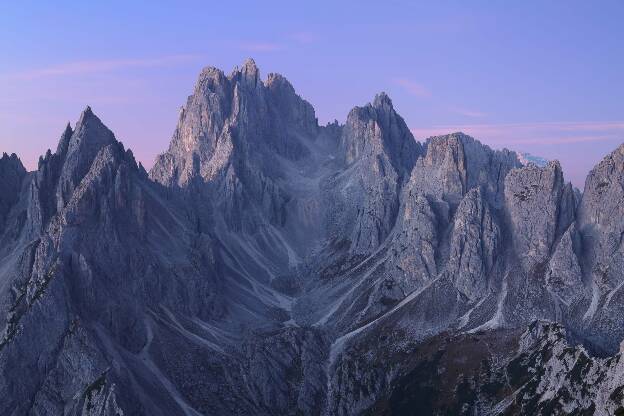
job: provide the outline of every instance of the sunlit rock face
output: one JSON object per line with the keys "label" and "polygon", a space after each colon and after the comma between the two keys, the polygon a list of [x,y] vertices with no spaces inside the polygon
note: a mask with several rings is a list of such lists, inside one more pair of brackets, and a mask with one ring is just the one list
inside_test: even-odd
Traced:
{"label": "sunlit rock face", "polygon": [[313,109],[281,74],[262,75],[250,59],[228,75],[216,68],[204,68],[180,115],[170,145],[148,174],[89,107],[61,133],[58,148],[41,157],[36,171],[27,173],[16,155],[2,155],[0,165],[0,415],[185,415],[536,414],[616,414],[623,411],[621,344],[624,334],[624,249],[622,245],[624,193],[624,152],[620,146],[592,170],[582,194],[567,182],[558,162],[527,163],[511,150],[493,150],[461,132],[416,141],[385,92],[349,112],[346,122],[319,126]]}

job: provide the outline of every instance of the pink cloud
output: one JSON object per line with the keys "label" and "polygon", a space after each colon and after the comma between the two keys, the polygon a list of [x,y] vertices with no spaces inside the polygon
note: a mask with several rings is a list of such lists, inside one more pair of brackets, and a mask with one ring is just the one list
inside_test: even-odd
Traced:
{"label": "pink cloud", "polygon": [[499,149],[505,147],[512,150],[529,152],[535,155],[560,160],[564,169],[565,177],[578,187],[582,188],[587,172],[608,153],[624,141],[624,121],[582,121],[578,122],[538,122],[493,124],[479,123],[435,125],[412,129],[414,136],[421,141],[428,137],[460,131],[465,133],[486,144]]}
{"label": "pink cloud", "polygon": [[624,140],[624,122],[531,122],[527,123],[477,124],[436,125],[422,128],[411,129],[414,136],[421,139],[432,136],[445,134],[460,131],[470,135],[483,142],[504,146],[511,145],[541,145],[566,144],[615,140]]}
{"label": "pink cloud", "polygon": [[431,96],[430,91],[426,87],[411,80],[404,78],[394,78],[393,83],[401,87],[410,94],[418,97],[427,98]]}
{"label": "pink cloud", "polygon": [[29,80],[46,77],[57,76],[78,75],[92,73],[108,72],[122,69],[146,67],[158,67],[181,64],[199,59],[199,55],[172,55],[163,57],[140,59],[117,59],[105,60],[77,61],[41,68],[29,70],[8,74],[7,78],[16,79]]}
{"label": "pink cloud", "polygon": [[487,116],[487,113],[485,113],[480,111],[467,109],[463,108],[454,107],[450,109],[456,113],[467,117],[476,118],[481,118]]}

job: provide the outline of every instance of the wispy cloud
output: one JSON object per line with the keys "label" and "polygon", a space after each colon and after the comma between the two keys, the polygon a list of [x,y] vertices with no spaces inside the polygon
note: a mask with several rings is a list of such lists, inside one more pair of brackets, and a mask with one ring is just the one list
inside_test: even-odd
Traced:
{"label": "wispy cloud", "polygon": [[295,41],[302,44],[310,44],[316,42],[319,38],[317,34],[310,32],[297,32],[290,35],[290,37]]}
{"label": "wispy cloud", "polygon": [[34,69],[7,74],[7,78],[15,79],[30,80],[39,78],[59,76],[78,75],[107,72],[131,68],[140,68],[159,67],[182,64],[199,59],[200,55],[172,55],[160,57],[137,59],[122,59],[94,60],[76,61]]}
{"label": "wispy cloud", "polygon": [[466,109],[467,108],[452,107],[451,110],[452,111],[460,115],[472,118],[479,118],[486,117],[487,113],[476,110]]}
{"label": "wispy cloud", "polygon": [[624,121],[578,121],[574,122],[538,122],[516,123],[479,123],[436,125],[412,129],[414,136],[419,140],[423,140],[429,137],[461,131],[495,148],[507,148],[513,150],[527,152],[551,159],[557,159],[561,161],[567,179],[572,181],[575,186],[582,188],[587,172],[610,151],[624,141]]}
{"label": "wispy cloud", "polygon": [[461,131],[485,142],[501,146],[514,145],[543,145],[566,144],[615,140],[624,140],[624,121],[599,122],[586,121],[582,122],[545,122],[511,123],[489,124],[485,123],[473,124],[460,124],[438,125],[412,129],[414,136],[421,139],[427,137]]}
{"label": "wispy cloud", "polygon": [[239,45],[241,49],[252,52],[273,52],[285,49],[283,45],[277,43],[269,42],[246,42]]}
{"label": "wispy cloud", "polygon": [[414,96],[423,98],[427,98],[431,96],[430,92],[427,88],[420,84],[409,79],[405,78],[393,78],[393,83],[403,88],[405,91]]}

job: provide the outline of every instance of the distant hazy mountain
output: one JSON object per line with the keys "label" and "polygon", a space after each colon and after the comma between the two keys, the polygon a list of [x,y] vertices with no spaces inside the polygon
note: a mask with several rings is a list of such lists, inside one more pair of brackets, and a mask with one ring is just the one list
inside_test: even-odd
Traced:
{"label": "distant hazy mountain", "polygon": [[542,157],[536,156],[533,155],[529,153],[524,152],[522,153],[517,153],[518,157],[518,158],[522,164],[526,166],[530,163],[534,164],[539,167],[543,167],[547,165],[548,161],[548,160]]}
{"label": "distant hazy mountain", "polygon": [[251,59],[228,75],[215,68],[204,68],[180,115],[170,146],[148,174],[89,108],[61,134],[57,150],[43,155],[35,172],[26,172],[15,155],[0,158],[0,320],[0,415],[409,415],[618,414],[624,411],[624,363],[618,351],[624,332],[624,145],[609,155],[590,172],[582,197],[565,181],[559,162],[492,149],[459,132],[417,143],[387,95],[380,93],[370,103],[351,110],[344,124],[318,125],[313,107],[300,97],[285,78],[273,73],[263,80]]}

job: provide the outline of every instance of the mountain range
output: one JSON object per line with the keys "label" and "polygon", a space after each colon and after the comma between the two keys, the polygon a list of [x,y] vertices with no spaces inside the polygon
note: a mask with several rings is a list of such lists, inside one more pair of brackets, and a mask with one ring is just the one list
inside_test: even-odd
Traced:
{"label": "mountain range", "polygon": [[624,144],[603,159],[589,174],[582,193],[566,181],[559,162],[527,163],[526,157],[510,150],[495,150],[460,132],[417,142],[386,93],[349,112],[346,122],[319,125],[313,109],[279,73],[263,79],[252,59],[228,74],[214,67],[204,69],[181,112],[169,147],[148,173],[89,107],[61,133],[57,149],[41,156],[36,171],[28,172],[15,154],[0,158],[0,415],[491,415],[624,415],[624,364],[620,344],[624,335]]}

